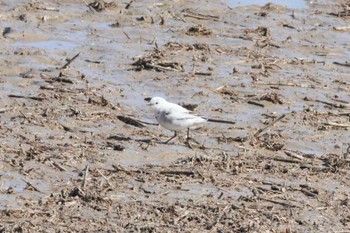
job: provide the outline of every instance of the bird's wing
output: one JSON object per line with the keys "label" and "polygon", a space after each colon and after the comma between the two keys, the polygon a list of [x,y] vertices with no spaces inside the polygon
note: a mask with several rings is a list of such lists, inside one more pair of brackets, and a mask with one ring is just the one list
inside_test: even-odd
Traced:
{"label": "bird's wing", "polygon": [[167,112],[166,115],[171,115],[172,118],[176,118],[178,120],[188,120],[198,118],[206,119],[200,116],[194,115],[193,115],[189,113],[182,112],[178,112],[170,111],[172,112]]}
{"label": "bird's wing", "polygon": [[187,109],[177,104],[171,103],[170,104],[170,108],[171,108],[179,112],[188,113],[189,113],[192,112]]}

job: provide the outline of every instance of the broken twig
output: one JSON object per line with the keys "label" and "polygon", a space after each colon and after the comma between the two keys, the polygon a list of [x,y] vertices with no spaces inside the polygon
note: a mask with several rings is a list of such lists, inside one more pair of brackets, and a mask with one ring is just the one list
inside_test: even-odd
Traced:
{"label": "broken twig", "polygon": [[87,183],[87,182],[89,167],[88,163],[85,168],[84,178],[83,180],[83,184],[82,187],[84,191]]}
{"label": "broken twig", "polygon": [[272,126],[279,121],[283,119],[283,118],[287,115],[283,114],[282,115],[273,121],[265,127],[261,129],[258,130],[254,135],[254,137],[258,137],[261,133],[267,129]]}
{"label": "broken twig", "polygon": [[27,185],[27,186],[32,188],[34,191],[42,193],[41,192],[41,191],[28,181],[23,178],[21,178]]}
{"label": "broken twig", "polygon": [[170,170],[166,171],[162,171],[158,172],[161,174],[168,175],[182,175],[191,176],[195,175],[195,172],[193,171],[179,171],[173,170]]}
{"label": "broken twig", "polygon": [[80,54],[80,52],[78,52],[73,58],[69,59],[68,59],[67,63],[63,65],[60,69],[65,69],[77,58]]}

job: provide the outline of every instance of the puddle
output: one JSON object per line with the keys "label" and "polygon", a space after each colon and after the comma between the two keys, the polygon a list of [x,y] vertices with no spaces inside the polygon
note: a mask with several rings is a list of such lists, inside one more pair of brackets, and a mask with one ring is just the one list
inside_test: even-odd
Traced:
{"label": "puddle", "polygon": [[20,47],[32,47],[47,50],[67,50],[76,48],[78,45],[74,43],[66,41],[56,40],[50,40],[46,41],[42,41],[29,43],[23,42],[17,42],[13,43],[13,46]]}
{"label": "puddle", "polygon": [[188,152],[188,148],[176,140],[176,144],[171,144],[167,145],[171,151],[164,151],[164,147],[158,146],[150,147],[148,151],[137,152],[135,147],[127,148],[135,151],[132,157],[129,153],[121,154],[119,156],[120,163],[124,166],[136,166],[134,167],[142,166],[145,164],[158,165],[163,166],[171,163],[177,160],[186,156],[193,155],[193,152]]}
{"label": "puddle", "polygon": [[236,200],[240,197],[243,196],[251,195],[251,191],[248,188],[244,187],[243,188],[238,190],[234,190],[218,188],[212,185],[194,184],[183,184],[179,190],[175,189],[168,193],[167,196],[169,199],[182,200],[187,199],[191,199],[195,198],[204,200],[208,197],[206,196],[214,195],[212,196],[219,195],[221,191],[227,197],[229,197]]}
{"label": "puddle", "polygon": [[240,1],[234,0],[230,0],[229,3],[230,6],[233,7],[248,6],[252,5],[263,6],[269,3],[272,3],[288,7],[288,8],[299,9],[304,9],[308,8],[308,4],[303,0],[297,0],[293,1],[287,0],[238,0]]}
{"label": "puddle", "polygon": [[23,193],[23,192],[26,187],[26,183],[22,180],[21,181],[20,175],[14,174],[9,175],[1,172],[0,175],[0,209],[4,208],[5,207],[17,207],[18,203],[16,201],[16,196],[10,193],[6,193],[9,188],[12,188],[13,192],[16,193]]}
{"label": "puddle", "polygon": [[10,177],[4,177],[2,178],[1,189],[3,190],[7,190],[9,188],[14,188],[12,189],[16,192],[21,192],[25,189],[26,185],[26,184],[23,180],[22,181],[18,175],[18,177],[14,177],[8,176]]}

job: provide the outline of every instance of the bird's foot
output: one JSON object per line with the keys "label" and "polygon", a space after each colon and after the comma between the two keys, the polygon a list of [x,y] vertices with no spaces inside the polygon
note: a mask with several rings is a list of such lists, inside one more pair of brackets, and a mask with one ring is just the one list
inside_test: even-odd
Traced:
{"label": "bird's foot", "polygon": [[190,141],[190,140],[194,142],[199,145],[201,145],[201,143],[196,140],[195,139],[191,137],[187,137],[186,140],[186,141]]}
{"label": "bird's foot", "polygon": [[190,142],[191,141],[187,139],[185,143],[185,145],[189,147],[191,149],[193,149],[193,147]]}

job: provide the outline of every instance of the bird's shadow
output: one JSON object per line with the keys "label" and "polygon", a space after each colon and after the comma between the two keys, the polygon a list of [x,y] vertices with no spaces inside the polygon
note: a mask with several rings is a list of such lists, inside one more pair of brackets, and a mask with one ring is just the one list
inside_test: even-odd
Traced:
{"label": "bird's shadow", "polygon": [[[122,135],[114,135],[108,137],[107,140],[124,141],[132,141],[140,143],[144,143],[149,145],[156,144],[161,145],[178,146],[182,146],[187,147],[193,149],[193,146],[189,143],[186,141],[182,143],[178,144],[174,142],[170,142],[158,140],[159,139],[142,138],[133,138]],[[191,138],[189,139],[195,142],[195,143],[199,145],[200,143],[197,141]]]}
{"label": "bird's shadow", "polygon": [[208,149],[212,150],[216,150],[228,152],[232,150],[230,148],[229,150],[225,149],[212,147],[207,147],[203,144],[205,143],[200,143],[196,140],[190,136],[189,140],[194,142],[198,145],[195,146],[187,141],[183,142],[179,144],[172,142],[160,141],[159,139],[153,140],[155,139],[145,138],[135,138],[127,137],[123,135],[115,135],[107,138],[107,140],[126,141],[133,141],[147,144],[147,147],[153,144],[164,145],[177,146],[181,146],[193,149],[207,150]]}
{"label": "bird's shadow", "polygon": [[107,140],[124,141],[132,141],[146,143],[150,144],[152,143],[168,145],[174,145],[176,144],[172,142],[168,142],[168,143],[165,141],[156,140],[148,138],[134,138],[128,137],[121,135],[113,135],[108,137]]}

